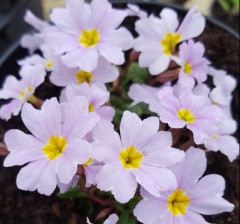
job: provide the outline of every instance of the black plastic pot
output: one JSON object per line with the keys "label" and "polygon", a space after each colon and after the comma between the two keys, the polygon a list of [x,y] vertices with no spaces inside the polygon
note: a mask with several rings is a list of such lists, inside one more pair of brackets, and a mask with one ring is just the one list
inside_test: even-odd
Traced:
{"label": "black plastic pot", "polygon": [[12,47],[20,37],[23,33],[28,32],[31,28],[30,26],[26,24],[23,20],[24,12],[25,14],[26,9],[29,9],[33,11],[36,15],[40,17],[42,16],[42,12],[40,0],[1,0],[0,7],[0,68],[3,61],[4,61],[8,54],[9,48],[13,48]]}

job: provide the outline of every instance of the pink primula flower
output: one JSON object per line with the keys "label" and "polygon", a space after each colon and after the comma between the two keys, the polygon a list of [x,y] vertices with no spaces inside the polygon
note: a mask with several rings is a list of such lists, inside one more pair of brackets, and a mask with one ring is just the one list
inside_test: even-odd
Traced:
{"label": "pink primula flower", "polygon": [[186,44],[184,41],[184,43],[180,45],[179,58],[180,56],[181,66],[181,70],[179,76],[179,80],[180,78],[182,82],[191,82],[195,83],[194,80],[195,78],[199,84],[207,80],[207,75],[209,70],[209,66],[210,62],[207,59],[203,57],[205,49],[204,48],[203,44],[199,43],[200,42],[194,43],[194,41],[193,40],[189,40]]}
{"label": "pink primula flower", "polygon": [[56,68],[52,73],[50,77],[50,80],[54,85],[62,87],[66,87],[67,85],[74,84],[79,84],[77,85],[84,83],[84,82],[90,84],[90,85],[94,83],[103,84],[115,81],[118,77],[119,76],[119,72],[117,68],[109,63],[104,58],[100,57],[99,62],[96,68],[92,72],[88,72],[81,70],[78,68],[69,68],[66,66],[59,60],[57,65],[55,66]]}
{"label": "pink primula flower", "polygon": [[66,9],[54,9],[50,17],[59,30],[55,32],[52,32],[47,36],[48,44],[54,46],[56,54],[62,54],[62,60],[65,65],[71,68],[79,67],[81,69],[87,72],[91,72],[97,67],[99,56],[101,56],[111,63],[118,65],[123,64],[125,60],[124,57],[123,50],[127,50],[131,48],[133,44],[133,37],[127,29],[123,28],[118,28],[127,15],[127,11],[121,10],[113,9],[110,3],[106,0],[93,0],[90,5],[86,4],[83,0],[68,0],[66,4]]}
{"label": "pink primula flower", "polygon": [[160,19],[152,15],[148,18],[140,19],[136,24],[136,31],[138,32],[139,36],[136,41],[135,46],[135,50],[141,52],[139,59],[139,63],[141,67],[148,67],[151,74],[153,75],[157,75],[164,71],[168,68],[171,59],[177,60],[176,57],[176,46],[180,43],[186,40],[199,36],[203,32],[205,25],[205,20],[203,16],[199,13],[197,8],[195,5],[188,13],[179,27],[179,23],[176,12],[171,9],[167,8],[163,9],[160,14]]}
{"label": "pink primula flower", "polygon": [[86,83],[84,83],[80,85],[70,85],[66,87],[66,96],[68,100],[70,100],[77,96],[83,96],[87,98],[88,99],[89,107],[89,111],[92,112],[96,112],[100,117],[100,118],[105,120],[112,121],[114,114],[115,116],[115,109],[109,106],[104,106],[104,104],[108,102],[110,97],[110,93],[107,90],[105,86],[101,86],[101,87],[95,84],[94,84],[90,86]]}
{"label": "pink primula flower", "polygon": [[23,104],[27,101],[31,101],[34,100],[33,95],[37,87],[44,82],[45,77],[46,73],[42,66],[24,66],[20,71],[21,80],[17,80],[14,76],[9,76],[7,77],[3,87],[4,88],[0,90],[0,99],[11,99],[11,101],[0,108],[0,118],[5,120],[9,120],[10,119],[12,115],[18,115],[21,109]]}
{"label": "pink primula flower", "polygon": [[60,181],[63,184],[68,184],[73,181],[73,178],[77,171],[78,164],[83,164],[88,161],[91,154],[92,145],[83,139],[86,134],[92,130],[99,120],[98,114],[88,112],[88,103],[86,98],[82,97],[76,97],[71,101],[61,106],[55,98],[45,101],[40,111],[36,109],[31,105],[27,103],[23,106],[22,117],[23,122],[32,134],[26,134],[19,130],[11,130],[6,133],[5,138],[5,142],[10,153],[6,158],[4,162],[4,166],[21,166],[28,163],[19,173],[17,177],[17,187],[23,190],[34,191],[37,189],[40,194],[51,195]]}
{"label": "pink primula flower", "polygon": [[231,212],[235,206],[222,198],[225,187],[225,181],[221,176],[213,174],[202,177],[206,169],[207,161],[204,152],[199,149],[191,147],[186,153],[184,160],[170,168],[177,177],[177,187],[173,190],[161,192],[162,197],[158,198],[154,197],[142,189],[141,193],[143,200],[135,207],[134,214],[141,223],[148,224],[174,224],[178,223],[191,224],[207,224],[207,223],[200,214],[207,215],[213,215],[225,212]]}
{"label": "pink primula flower", "polygon": [[167,167],[172,165],[183,159],[184,153],[177,149],[171,147],[172,143],[172,137],[170,132],[159,131],[159,119],[156,117],[150,117],[142,121],[136,114],[125,111],[120,126],[121,139],[110,122],[100,121],[96,128],[93,131],[93,139],[96,141],[93,143],[95,159],[105,164],[99,173],[96,178],[97,186],[100,189],[104,191],[111,191],[119,203],[126,203],[132,198],[136,192],[138,182],[142,186],[149,192],[157,197],[161,196],[160,191],[172,189],[176,187],[176,181],[174,176]]}
{"label": "pink primula flower", "polygon": [[162,122],[167,123],[170,127],[175,128],[182,128],[186,126],[189,129],[193,132],[193,137],[196,144],[203,144],[203,138],[206,136],[212,135],[216,130],[217,123],[219,122],[221,115],[220,109],[216,106],[211,104],[210,99],[206,96],[196,96],[188,89],[183,90],[178,97],[175,96],[171,87],[167,87],[161,90],[160,90],[158,94],[161,105],[160,109],[158,113]]}

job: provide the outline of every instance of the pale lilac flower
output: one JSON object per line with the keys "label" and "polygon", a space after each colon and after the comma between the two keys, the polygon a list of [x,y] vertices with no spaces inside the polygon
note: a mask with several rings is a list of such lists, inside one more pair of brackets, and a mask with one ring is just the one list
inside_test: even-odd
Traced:
{"label": "pale lilac flower", "polygon": [[193,132],[193,137],[196,144],[200,144],[203,143],[203,138],[210,135],[214,134],[216,130],[216,126],[219,121],[221,117],[221,113],[218,107],[214,105],[212,105],[208,97],[204,96],[197,96],[192,93],[189,89],[182,90],[179,96],[176,97],[173,92],[173,88],[167,87],[159,91],[158,95],[160,100],[161,106],[159,113],[160,119],[162,122],[167,123],[170,127],[175,128],[182,128],[186,126],[189,129]]}
{"label": "pale lilac flower", "polygon": [[227,156],[228,158],[231,162],[236,159],[236,158],[239,154],[239,145],[236,139],[232,136],[230,135],[235,133],[237,129],[237,122],[227,115],[226,110],[222,110],[222,115],[220,120],[218,123],[216,132],[211,135],[205,137],[204,140],[204,144],[207,149],[213,151],[219,151]]}
{"label": "pale lilac flower", "polygon": [[30,65],[34,66],[35,65],[41,65],[46,71],[51,72],[57,69],[57,66],[61,57],[54,55],[52,49],[46,45],[42,45],[40,48],[43,54],[43,56],[41,56],[37,54],[32,55],[18,61],[18,64],[21,66]]}
{"label": "pale lilac flower", "polygon": [[97,83],[99,84],[103,84],[115,81],[118,77],[119,76],[119,72],[117,68],[109,63],[104,58],[100,57],[99,62],[96,68],[96,69],[91,72],[87,72],[79,69],[80,68],[69,68],[63,64],[62,63],[61,61],[58,61],[58,65],[57,63],[56,68],[51,74],[50,79],[53,84],[57,86],[64,87],[71,84],[81,84],[85,82],[89,84]]}
{"label": "pale lilac flower", "polygon": [[28,57],[24,59],[18,61],[18,64],[22,66],[29,64],[32,65],[42,65],[46,70],[52,72],[58,69],[58,65],[60,60],[60,56],[54,54],[53,49],[49,46],[45,44],[42,44],[39,48],[42,54],[42,56],[36,54]]}
{"label": "pale lilac flower", "polygon": [[59,188],[60,192],[60,193],[64,193],[66,192],[71,188],[76,187],[79,182],[80,177],[77,175],[75,175],[71,181],[69,182],[71,183],[65,184],[62,183],[58,180],[57,184]]}
{"label": "pale lilac flower", "polygon": [[0,99],[11,99],[11,101],[0,108],[0,118],[5,120],[9,120],[13,114],[14,116],[18,115],[21,109],[23,104],[27,101],[34,101],[34,99],[33,95],[37,87],[44,82],[45,77],[46,73],[42,66],[24,66],[20,71],[21,80],[17,80],[14,76],[9,76],[7,77],[3,87],[0,91]]}
{"label": "pale lilac flower", "polygon": [[160,109],[159,107],[161,106],[159,101],[158,92],[161,89],[169,85],[169,83],[165,84],[160,87],[153,87],[145,85],[136,84],[132,84],[130,87],[128,94],[128,95],[133,101],[132,105],[135,105],[139,103],[143,102],[149,105],[149,109],[153,112],[158,113],[158,112]]}
{"label": "pale lilac flower", "polygon": [[230,162],[231,162],[236,159],[239,154],[239,145],[237,141],[233,136],[221,134],[221,132],[218,132],[218,134],[215,134],[204,139],[204,144],[207,149],[213,151],[219,151],[227,156]]}
{"label": "pale lilac flower", "polygon": [[80,85],[70,85],[66,87],[66,95],[68,100],[70,100],[77,96],[83,96],[87,98],[88,99],[89,107],[89,111],[91,112],[95,112],[99,115],[101,119],[106,119],[104,120],[112,121],[115,111],[112,107],[108,106],[103,106],[109,101],[110,95],[105,86],[99,86],[93,83],[90,87],[87,83],[84,83]]}
{"label": "pale lilac flower", "polygon": [[86,187],[89,187],[93,185],[97,185],[96,178],[96,177],[102,168],[103,166],[104,165],[91,158],[86,162],[88,163],[85,163],[83,167],[84,167],[84,173],[86,177]]}
{"label": "pale lilac flower", "polygon": [[176,187],[176,181],[174,176],[167,167],[174,164],[183,159],[185,153],[171,147],[172,143],[172,137],[170,132],[159,131],[159,119],[156,117],[150,117],[142,121],[136,114],[125,111],[120,126],[121,139],[111,123],[106,121],[100,121],[97,126],[93,131],[93,137],[95,141],[93,144],[95,159],[105,164],[99,173],[96,178],[97,186],[100,189],[104,191],[111,191],[118,202],[124,203],[128,202],[134,195],[136,191],[138,183],[152,194],[158,197],[161,196],[160,191],[172,189]]}
{"label": "pale lilac flower", "polygon": [[[235,133],[237,129],[237,125],[235,120],[233,119],[232,114],[231,103],[231,99],[229,99],[226,105],[223,105],[220,103],[215,102],[211,97],[211,93],[210,89],[207,85],[202,83],[203,84],[198,84],[198,85],[194,87],[192,91],[194,95],[203,96],[209,97],[211,101],[212,104],[218,107],[221,112],[221,117],[218,123],[218,129],[220,129],[222,134],[227,134],[227,135]],[[219,102],[221,101],[223,102],[224,100],[217,101]],[[215,135],[217,133],[216,131]]]}
{"label": "pale lilac flower", "polygon": [[232,94],[237,84],[236,79],[229,75],[227,75],[227,72],[223,70],[217,70],[213,68],[211,68],[210,73],[213,77],[213,82],[216,87],[211,91],[210,96],[213,102],[219,104],[223,106],[228,106],[230,103],[232,99]]}
{"label": "pale lilac flower", "polygon": [[87,72],[91,72],[97,67],[99,56],[101,56],[111,63],[118,65],[123,64],[125,60],[123,50],[127,50],[131,48],[133,44],[133,38],[129,31],[122,27],[117,29],[127,15],[127,11],[121,10],[113,9],[110,3],[106,0],[93,0],[90,5],[86,4],[83,0],[68,0],[66,4],[66,9],[54,9],[50,17],[60,31],[52,32],[47,36],[48,44],[54,46],[55,52],[57,54],[64,54],[61,59],[65,65],[71,68],[79,67],[81,69]]}
{"label": "pale lilac flower", "polygon": [[[105,220],[103,224],[117,224],[117,223],[119,219],[117,215],[115,214],[113,214],[109,216],[107,220]],[[94,224],[90,222],[89,218],[87,218],[87,224]]]}
{"label": "pale lilac flower", "polygon": [[141,10],[139,6],[134,4],[128,4],[127,7],[128,7],[127,12],[128,12],[128,16],[136,16],[140,18],[146,18],[148,16],[147,12],[146,12],[142,10]]}
{"label": "pale lilac flower", "polygon": [[187,43],[185,42],[180,45],[179,49],[179,57],[181,61],[181,69],[179,74],[179,78],[180,80],[181,78],[182,82],[191,82],[195,83],[194,79],[196,79],[198,83],[201,83],[207,80],[207,75],[209,70],[209,66],[210,62],[205,58],[204,57],[204,52],[205,50],[203,44],[199,42],[195,43],[194,42],[193,40],[189,40]]}
{"label": "pale lilac flower", "polygon": [[211,91],[209,87],[204,83],[199,83],[201,84],[198,84],[192,88],[192,91],[194,95],[199,95],[197,96],[202,95],[209,96],[210,91]]}
{"label": "pale lilac flower", "polygon": [[25,15],[24,17],[24,21],[33,27],[38,32],[33,34],[26,34],[22,37],[21,42],[21,46],[28,49],[30,54],[31,54],[41,46],[44,42],[44,34],[42,34],[46,31],[47,32],[51,30],[52,28],[49,24],[38,18],[29,10],[27,10]]}
{"label": "pale lilac flower", "polygon": [[167,8],[163,9],[160,15],[161,19],[151,15],[149,18],[145,18],[137,21],[136,26],[136,30],[140,36],[136,39],[135,50],[140,51],[139,63],[141,67],[148,67],[151,74],[156,76],[168,68],[171,59],[177,60],[176,55],[176,46],[180,43],[186,40],[199,36],[203,32],[205,25],[205,20],[203,16],[199,13],[197,7],[195,6],[188,12],[181,25],[179,27],[179,23],[176,12],[171,9]]}
{"label": "pale lilac flower", "polygon": [[[220,104],[221,101],[224,105],[226,102],[227,97],[226,99],[225,95],[224,98],[215,98],[219,103],[215,102],[212,98],[212,103],[220,109],[221,113],[220,119],[216,125],[216,129],[215,132],[210,135],[205,136],[203,142],[205,146],[208,150],[215,151],[219,151],[227,156],[230,161],[232,162],[239,154],[239,145],[235,138],[231,135],[235,133],[237,129],[237,125],[236,121],[232,118],[231,111],[231,104],[230,106],[231,99],[227,100],[228,105],[225,106]],[[200,95],[208,97],[210,93],[210,91],[209,86],[208,88],[206,84],[198,84],[195,88],[194,86],[193,93],[196,95]],[[229,81],[230,83],[224,85],[228,85],[230,86],[231,81],[235,81],[230,76]],[[229,91],[229,93],[229,99],[231,96]],[[219,73],[219,74],[221,78],[221,74]]]}
{"label": "pale lilac flower", "polygon": [[159,198],[154,197],[142,189],[141,193],[144,199],[135,207],[134,214],[141,223],[148,224],[174,224],[178,223],[191,224],[208,224],[201,215],[213,215],[225,212],[231,212],[235,206],[222,198],[225,187],[225,181],[221,176],[213,174],[202,177],[206,169],[207,161],[204,152],[199,149],[191,147],[186,153],[185,159],[171,168],[177,179],[177,186],[174,190],[161,192],[162,196]]}
{"label": "pale lilac flower", "polygon": [[46,100],[40,110],[35,109],[32,105],[27,103],[23,106],[22,113],[22,121],[32,134],[26,134],[19,130],[11,130],[6,133],[4,140],[10,153],[6,158],[4,162],[4,166],[20,166],[28,163],[19,173],[17,177],[17,187],[23,190],[34,191],[37,189],[40,194],[50,195],[55,189],[58,183],[69,184],[72,180],[77,171],[78,164],[84,164],[90,158],[92,148],[90,143],[83,139],[86,134],[91,131],[99,120],[98,114],[88,112],[88,103],[86,98],[82,97],[76,97],[71,101],[63,105],[59,104],[55,97],[50,100]]}
{"label": "pale lilac flower", "polygon": [[117,223],[119,219],[117,215],[115,214],[113,214],[109,216],[107,220],[105,220],[104,224],[116,224]]}

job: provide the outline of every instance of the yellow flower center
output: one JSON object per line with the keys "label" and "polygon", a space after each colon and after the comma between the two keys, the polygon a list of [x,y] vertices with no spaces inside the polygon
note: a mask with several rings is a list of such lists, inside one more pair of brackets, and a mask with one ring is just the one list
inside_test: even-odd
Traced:
{"label": "yellow flower center", "polygon": [[192,65],[191,67],[190,63],[186,62],[184,65],[184,72],[186,75],[190,75],[192,72]]}
{"label": "yellow flower center", "polygon": [[177,216],[183,215],[186,214],[186,209],[190,203],[190,200],[188,196],[180,189],[178,189],[169,196],[167,203],[168,210],[172,215]]}
{"label": "yellow flower center", "polygon": [[189,123],[187,124],[192,124],[194,123],[196,119],[195,116],[192,115],[191,111],[190,111],[186,109],[181,109],[179,110],[178,110],[177,114],[178,118],[185,122]]}
{"label": "yellow flower center", "polygon": [[218,105],[218,103],[214,101],[212,101],[211,104],[214,105]]}
{"label": "yellow flower center", "polygon": [[181,41],[181,36],[180,34],[168,33],[167,33],[163,40],[162,39],[161,44],[163,48],[163,52],[165,55],[169,55],[169,56],[173,55],[176,51],[176,45],[180,43]]}
{"label": "yellow flower center", "polygon": [[23,101],[28,93],[31,93],[29,94],[33,93],[33,88],[30,86],[27,87],[27,88],[19,93],[19,97],[21,101]]}
{"label": "yellow flower center", "polygon": [[51,69],[53,66],[53,62],[52,61],[48,61],[45,63],[45,67],[48,69]]}
{"label": "yellow flower center", "polygon": [[213,139],[215,140],[219,137],[216,135],[212,136]]}
{"label": "yellow flower center", "polygon": [[89,112],[95,112],[94,106],[91,104],[90,103],[88,108]]}
{"label": "yellow flower center", "polygon": [[135,169],[140,168],[143,157],[143,154],[137,151],[137,149],[135,147],[131,146],[121,152],[119,156],[120,157],[120,161],[125,169]]}
{"label": "yellow flower center", "polygon": [[46,144],[42,150],[44,154],[49,160],[53,160],[56,159],[61,156],[64,152],[66,148],[67,144],[67,140],[64,138],[57,136],[53,136],[48,140],[50,141]]}
{"label": "yellow flower center", "polygon": [[96,46],[100,41],[100,36],[99,32],[95,29],[93,30],[86,30],[82,31],[82,33],[80,37],[79,41],[83,47],[90,48]]}
{"label": "yellow flower center", "polygon": [[84,82],[88,83],[88,84],[92,82],[93,77],[92,73],[83,71],[78,71],[76,75],[77,83],[80,84],[84,83]]}
{"label": "yellow flower center", "polygon": [[93,159],[91,157],[87,162],[82,165],[83,167],[84,168],[85,168],[93,163]]}

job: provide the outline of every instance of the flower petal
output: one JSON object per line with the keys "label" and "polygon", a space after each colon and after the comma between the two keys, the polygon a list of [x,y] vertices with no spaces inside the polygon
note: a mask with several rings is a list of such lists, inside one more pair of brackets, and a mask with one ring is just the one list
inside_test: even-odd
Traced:
{"label": "flower petal", "polygon": [[189,207],[192,211],[206,215],[211,215],[218,214],[224,212],[230,212],[234,209],[234,205],[230,203],[224,199],[222,197],[225,186],[225,182],[223,178],[222,177],[218,175],[212,174],[213,175],[208,175],[202,178],[188,193],[188,194],[191,199],[191,203]]}
{"label": "flower petal", "polygon": [[204,173],[206,169],[207,163],[206,157],[204,151],[201,151],[203,150],[197,148],[191,147],[186,152],[184,160],[180,163],[172,167],[171,168],[171,169],[175,174],[177,178],[178,183],[178,187],[181,188],[186,191],[191,188],[197,183],[200,178]]}
{"label": "flower petal", "polygon": [[108,61],[116,65],[122,65],[125,61],[124,55],[121,49],[121,48],[109,43],[103,43],[98,46],[97,45],[97,49],[100,55],[102,56]]}
{"label": "flower petal", "polygon": [[42,107],[42,110],[38,110],[34,108],[31,104],[27,103],[23,106],[22,113],[22,119],[27,128],[30,130],[33,135],[44,142],[48,142],[49,138],[52,136],[61,136],[62,132],[61,122],[62,120],[61,115],[60,106],[56,98],[51,98],[53,99],[47,100],[45,101]]}
{"label": "flower petal", "polygon": [[44,155],[41,150],[43,148],[44,144],[44,143],[40,141],[31,135],[28,135],[18,130],[11,130],[6,133],[5,138],[4,140],[7,146],[8,151],[10,151],[10,153],[6,158],[4,162],[4,166],[6,167],[18,165],[22,165],[26,163],[44,158]]}
{"label": "flower petal", "polygon": [[141,168],[134,170],[133,171],[137,181],[143,188],[156,197],[160,197],[161,196],[160,191],[164,191],[176,189],[177,184],[176,179],[176,178],[172,172],[168,169],[159,167],[154,167],[147,165],[143,164],[142,163]]}
{"label": "flower petal", "polygon": [[170,63],[170,58],[167,56],[163,55],[160,57],[149,66],[149,70],[152,75],[157,75],[165,71],[168,67]]}
{"label": "flower petal", "polygon": [[205,27],[206,22],[204,17],[199,13],[197,6],[193,6],[188,12],[180,26],[177,32],[178,33],[180,33],[182,38],[181,41],[182,41],[196,37],[200,35],[203,31]]}
{"label": "flower petal", "polygon": [[142,200],[135,208],[133,213],[134,215],[140,222],[145,223],[153,224],[158,223],[158,222],[167,211],[167,206],[166,202],[162,202],[161,199],[157,198],[150,200]]}

